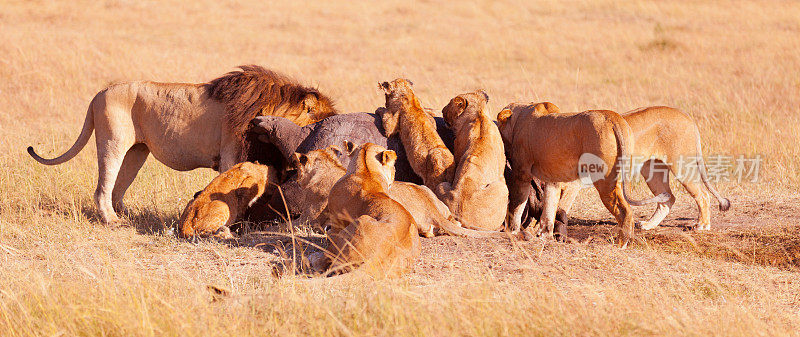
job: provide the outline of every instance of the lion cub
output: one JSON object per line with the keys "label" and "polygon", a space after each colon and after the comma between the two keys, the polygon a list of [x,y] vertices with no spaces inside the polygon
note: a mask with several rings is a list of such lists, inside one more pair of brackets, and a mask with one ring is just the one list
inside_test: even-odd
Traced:
{"label": "lion cub", "polygon": [[456,96],[443,109],[444,119],[455,135],[455,158],[457,163],[455,176],[453,182],[443,182],[437,188],[436,193],[465,226],[488,230],[500,230],[503,226],[506,213],[505,207],[508,203],[508,189],[505,182],[504,173],[506,160],[503,140],[497,127],[490,117],[484,111],[488,96],[483,90]]}
{"label": "lion cub", "polygon": [[346,169],[338,158],[343,153],[338,146],[332,145],[326,148],[317,150],[313,150],[306,153],[294,153],[291,158],[288,169],[296,172],[296,180],[301,189],[302,196],[300,198],[303,202],[300,218],[301,223],[305,223],[317,219],[327,205],[328,197],[333,186],[338,180],[346,174]]}
{"label": "lion cub", "polygon": [[[327,200],[333,186],[336,182],[346,174],[346,170],[338,158],[341,153],[341,148],[332,145],[324,149],[310,151],[304,154],[295,153],[291,163],[291,169],[297,170],[297,180],[304,193],[304,207],[301,217],[301,222],[317,219],[327,205]],[[409,190],[421,189],[430,190],[423,186],[401,182],[394,182],[389,186],[388,193],[391,198],[401,203],[412,215],[417,225],[419,234],[428,237],[434,236],[434,229],[430,221],[422,215],[433,213],[433,208],[422,210],[416,208],[414,212],[402,200],[414,201],[410,198],[402,198],[409,194]]]}
{"label": "lion cub", "polygon": [[390,198],[387,192],[394,179],[395,152],[371,143],[367,143],[357,147],[349,141],[345,141],[345,151],[351,158],[346,174],[333,185],[328,199],[328,203],[320,219],[324,225],[331,225],[328,235],[328,246],[322,258],[319,254],[311,256],[310,260],[314,269],[339,273],[349,271],[360,265],[372,274],[392,276],[400,275],[409,269],[420,252],[420,244],[415,221],[406,209],[398,202]]}
{"label": "lion cub", "polygon": [[384,82],[379,85],[385,94],[386,109],[380,111],[385,134],[388,138],[399,132],[402,143],[413,171],[423,179],[424,185],[433,190],[442,182],[452,181],[454,157],[437,132],[434,118],[422,108],[411,87],[412,83],[407,80],[399,78],[389,82]]}
{"label": "lion cub", "polygon": [[[501,233],[494,231],[475,231],[464,228],[454,218],[445,204],[437,198],[429,188],[411,183],[395,181],[389,186],[388,193],[389,197],[400,203],[412,216],[417,226],[420,236],[433,237],[437,228],[447,233],[454,235],[472,237],[506,237]],[[310,151],[304,154],[295,153],[291,164],[297,172],[297,180],[305,194],[303,198],[305,206],[300,221],[317,219],[327,204],[327,199],[334,184],[347,173],[338,158],[342,151],[337,146],[331,146],[325,149]]]}
{"label": "lion cub", "polygon": [[265,191],[272,190],[267,184],[276,180],[276,172],[268,166],[255,163],[244,162],[236,165],[214,178],[208,186],[189,202],[182,214],[179,223],[179,233],[182,237],[211,236],[224,239],[233,238],[229,226],[241,216],[247,208],[253,204]]}

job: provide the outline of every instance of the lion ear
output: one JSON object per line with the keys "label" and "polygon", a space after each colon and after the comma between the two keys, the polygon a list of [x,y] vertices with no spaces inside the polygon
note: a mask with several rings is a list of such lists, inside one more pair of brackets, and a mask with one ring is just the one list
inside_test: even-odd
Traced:
{"label": "lion ear", "polygon": [[385,94],[389,95],[392,91],[392,86],[389,82],[385,82],[385,81],[383,82],[378,84],[379,88],[383,90]]}
{"label": "lion ear", "polygon": [[543,104],[548,113],[560,113],[560,109],[554,104],[549,102],[544,102]]}
{"label": "lion ear", "polygon": [[404,79],[405,81],[409,83],[410,86],[412,86],[415,84],[409,79]]}
{"label": "lion ear", "polygon": [[446,112],[444,110],[444,108],[442,113],[446,115],[445,118],[450,120],[449,124],[450,123],[463,113],[466,109],[468,105],[468,101],[461,96],[457,96],[451,100],[450,104],[452,105],[453,109],[447,109],[450,111]]}
{"label": "lion ear", "polygon": [[460,96],[456,97],[452,100],[452,101],[454,105],[458,110],[463,111],[465,110],[468,104],[467,100]]}
{"label": "lion ear", "polygon": [[504,123],[507,119],[511,117],[513,113],[510,109],[506,108],[504,109],[498,113],[497,118],[497,122],[500,123]]}
{"label": "lion ear", "polygon": [[341,148],[335,145],[331,145],[327,148],[334,153],[337,157],[342,155],[342,151]]}
{"label": "lion ear", "polygon": [[354,143],[350,142],[349,140],[345,140],[343,143],[344,149],[346,154],[350,155],[354,152],[355,148],[355,147]]}
{"label": "lion ear", "polygon": [[305,108],[307,109],[311,109],[317,106],[319,99],[319,93],[317,90],[311,89],[305,95],[302,102]]}
{"label": "lion ear", "polygon": [[485,91],[481,89],[482,90],[478,90],[477,93],[483,96],[486,102],[489,102],[489,96]]}
{"label": "lion ear", "polygon": [[394,165],[395,162],[397,158],[395,151],[391,150],[386,150],[379,153],[378,157],[380,163],[385,166]]}
{"label": "lion ear", "polygon": [[305,154],[295,153],[295,158],[300,165],[307,165],[307,164],[309,161],[309,159],[307,155]]}

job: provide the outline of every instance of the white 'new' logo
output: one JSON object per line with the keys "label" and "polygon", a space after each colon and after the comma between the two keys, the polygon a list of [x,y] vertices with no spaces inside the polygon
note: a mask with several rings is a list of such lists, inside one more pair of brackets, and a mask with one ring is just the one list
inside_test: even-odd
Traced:
{"label": "white 'new' logo", "polygon": [[590,153],[583,153],[579,159],[578,166],[578,175],[582,185],[591,185],[595,182],[604,178],[608,172],[608,168],[605,162],[599,157]]}

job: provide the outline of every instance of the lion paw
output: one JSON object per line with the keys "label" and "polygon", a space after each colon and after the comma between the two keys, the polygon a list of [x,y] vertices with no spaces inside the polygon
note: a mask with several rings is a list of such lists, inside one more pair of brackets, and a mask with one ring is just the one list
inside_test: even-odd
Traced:
{"label": "lion paw", "polygon": [[654,223],[647,221],[636,222],[637,227],[638,227],[644,230],[650,230],[656,228],[658,225],[658,223]]}
{"label": "lion paw", "polygon": [[225,240],[230,239],[235,239],[235,235],[230,231],[229,227],[226,226],[222,226],[213,233],[214,238]]}
{"label": "lion paw", "polygon": [[329,261],[323,252],[314,252],[307,257],[310,263],[312,270],[317,273],[324,273],[327,269],[329,265]]}
{"label": "lion paw", "polygon": [[522,231],[522,239],[525,241],[531,241],[538,237],[537,233],[529,227]]}

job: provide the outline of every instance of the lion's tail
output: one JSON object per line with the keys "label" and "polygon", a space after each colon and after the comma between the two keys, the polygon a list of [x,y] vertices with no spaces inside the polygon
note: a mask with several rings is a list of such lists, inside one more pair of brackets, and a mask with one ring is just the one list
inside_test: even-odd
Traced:
{"label": "lion's tail", "polygon": [[438,226],[447,233],[454,236],[477,238],[507,238],[512,237],[511,233],[498,231],[475,230],[473,229],[463,227],[459,218],[455,215],[451,215],[451,219],[446,219],[437,223]]}
{"label": "lion's tail", "polygon": [[63,154],[53,159],[45,159],[38,155],[30,145],[27,149],[27,152],[39,163],[47,165],[55,165],[63,163],[75,157],[85,146],[88,142],[94,130],[93,111],[93,101],[89,106],[81,133],[70,149]]}
{"label": "lion's tail", "polygon": [[715,188],[711,183],[708,177],[706,167],[704,162],[700,138],[700,134],[698,129],[696,129],[696,147],[697,151],[696,155],[699,174],[705,186],[718,201],[719,205],[719,209],[722,211],[726,211],[730,208],[731,204],[729,200],[721,196],[721,195]]}
{"label": "lion's tail", "polygon": [[626,175],[629,175],[633,173],[634,164],[632,159],[630,150],[626,148],[627,144],[622,132],[622,123],[627,123],[620,117],[612,120],[613,130],[617,141],[618,147],[617,167],[622,168],[622,160],[627,160],[629,163],[618,175],[617,179],[621,179],[622,183],[622,192],[623,196],[628,203],[634,206],[640,206],[652,203],[661,203],[669,200],[669,194],[665,193],[643,200],[634,200],[630,198],[628,192]]}

